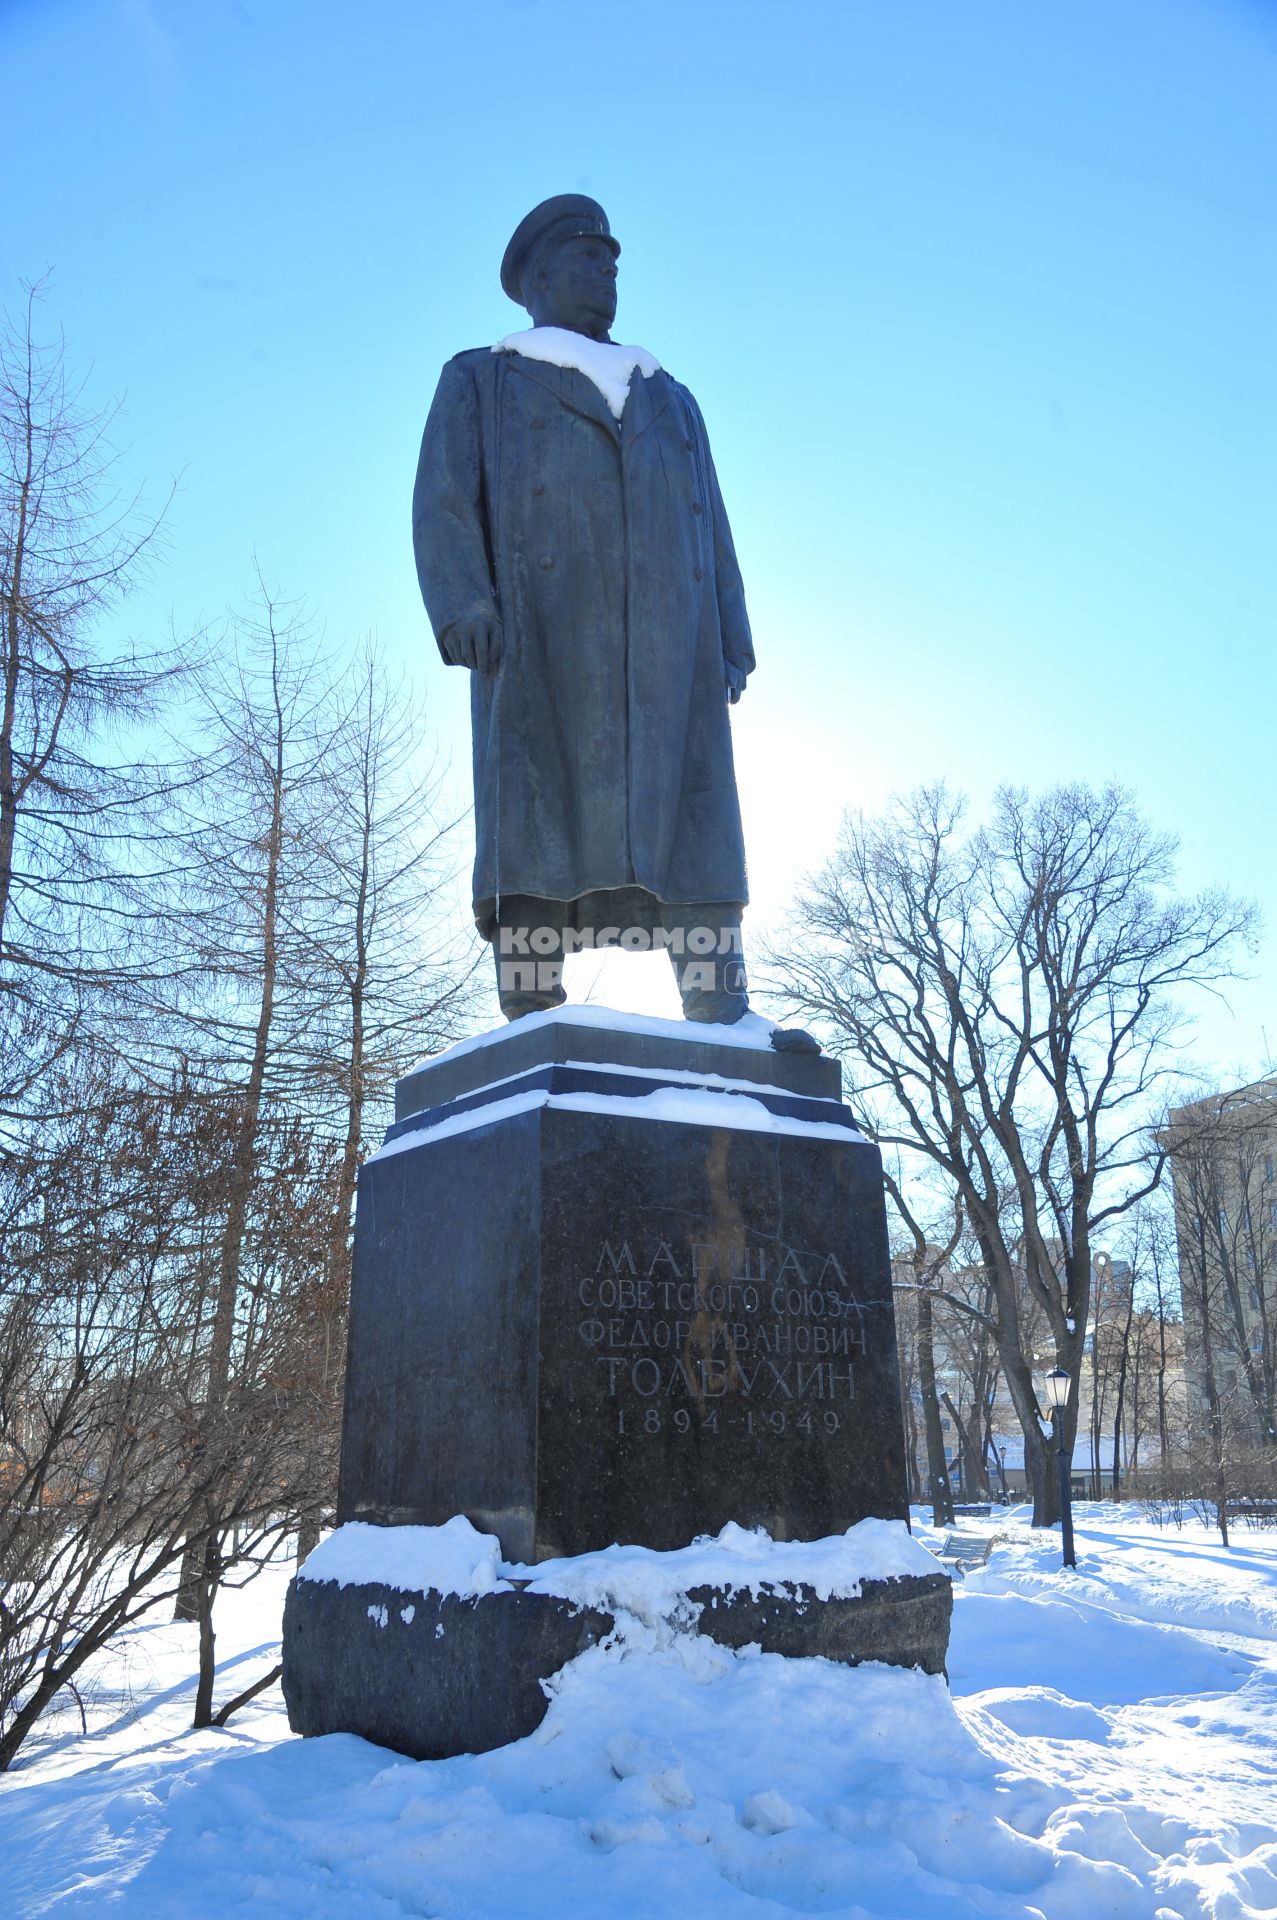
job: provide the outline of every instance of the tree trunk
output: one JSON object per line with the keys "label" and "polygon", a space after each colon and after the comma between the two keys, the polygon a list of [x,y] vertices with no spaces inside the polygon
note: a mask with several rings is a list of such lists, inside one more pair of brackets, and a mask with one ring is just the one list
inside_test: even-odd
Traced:
{"label": "tree trunk", "polygon": [[0,1774],[6,1772],[28,1736],[53,1699],[110,1639],[129,1602],[127,1597],[120,1600],[115,1611],[96,1620],[92,1632],[87,1634],[52,1667],[53,1653],[49,1655],[41,1679],[0,1733]]}
{"label": "tree trunk", "polygon": [[987,1496],[989,1491],[980,1445],[971,1430],[973,1424],[978,1424],[980,1417],[978,1409],[974,1409],[969,1420],[964,1423],[950,1395],[945,1391],[940,1397],[953,1422],[958,1443],[960,1460],[960,1480],[966,1498]]}
{"label": "tree trunk", "polygon": [[65,1683],[65,1678],[61,1674],[55,1680],[43,1679],[24,1702],[22,1708],[14,1714],[0,1735],[0,1774],[6,1772],[26,1739],[47,1707]]}
{"label": "tree trunk", "polygon": [[1209,1269],[1206,1252],[1205,1229],[1199,1212],[1196,1224],[1200,1269],[1200,1301],[1203,1374],[1207,1399],[1208,1425],[1211,1442],[1211,1461],[1217,1522],[1224,1548],[1229,1548],[1226,1439],[1222,1406],[1215,1369],[1209,1293]]}
{"label": "tree trunk", "polygon": [[1159,1343],[1156,1375],[1157,1387],[1157,1416],[1161,1473],[1165,1484],[1171,1469],[1166,1388],[1167,1360],[1166,1319],[1160,1265],[1155,1274]]}
{"label": "tree trunk", "polygon": [[952,1492],[945,1464],[943,1437],[935,1375],[933,1321],[933,1295],[924,1286],[918,1293],[918,1341],[919,1371],[928,1467],[929,1495],[933,1508],[933,1525],[937,1528],[952,1524],[954,1518]]}
{"label": "tree trunk", "polygon": [[1112,1484],[1114,1495],[1118,1493],[1121,1477],[1121,1451],[1127,1382],[1130,1356],[1130,1343],[1134,1312],[1134,1285],[1132,1280],[1119,1358],[1113,1433],[1113,1463]]}
{"label": "tree trunk", "polygon": [[1050,1448],[1039,1422],[1037,1401],[1028,1365],[1016,1344],[999,1342],[1004,1374],[1021,1429],[1024,1445],[1026,1483],[1033,1503],[1032,1527],[1051,1527],[1059,1518],[1058,1484]]}
{"label": "tree trunk", "polygon": [[[270,810],[262,901],[260,991],[248,1077],[241,1099],[226,1218],[221,1238],[216,1296],[207,1372],[206,1415],[215,1429],[219,1425],[230,1377],[236,1313],[250,1197],[257,1166],[258,1138],[270,1036],[277,990],[279,889],[283,838],[285,752],[284,721],[278,686],[278,655],[274,653],[272,672],[274,699],[274,759],[266,766],[270,785]],[[213,1532],[189,1544],[193,1564],[204,1569],[217,1549]],[[175,1618],[189,1618],[189,1613],[175,1609]],[[178,1609],[183,1607],[183,1595],[179,1592]],[[199,1612],[202,1637],[204,1629],[203,1615]]]}
{"label": "tree trunk", "polygon": [[175,1622],[194,1623],[200,1618],[200,1591],[204,1562],[205,1537],[201,1535],[188,1538],[185,1544],[182,1559],[178,1590],[175,1601],[173,1618]]}
{"label": "tree trunk", "polygon": [[4,952],[4,932],[13,878],[18,802],[18,788],[13,749],[21,668],[21,605],[32,458],[31,420],[28,411],[26,421],[25,466],[20,484],[17,519],[7,577],[4,583],[5,607],[5,663],[3,697],[0,701],[0,958]]}
{"label": "tree trunk", "polygon": [[223,1705],[213,1717],[213,1725],[224,1727],[232,1715],[251,1700],[276,1682],[282,1674],[282,1664],[277,1664],[259,1679]]}
{"label": "tree trunk", "polygon": [[220,1576],[220,1558],[216,1536],[211,1534],[206,1537],[204,1559],[198,1584],[199,1665],[195,1704],[192,1725],[198,1729],[213,1724],[213,1701],[215,1677],[215,1635],[213,1619],[213,1607]]}
{"label": "tree trunk", "polygon": [[916,1418],[911,1394],[908,1388],[903,1345],[899,1338],[900,1328],[897,1319],[898,1353],[900,1365],[901,1413],[904,1441],[904,1457],[907,1499],[910,1506],[921,1502],[920,1481],[916,1461],[918,1438]]}

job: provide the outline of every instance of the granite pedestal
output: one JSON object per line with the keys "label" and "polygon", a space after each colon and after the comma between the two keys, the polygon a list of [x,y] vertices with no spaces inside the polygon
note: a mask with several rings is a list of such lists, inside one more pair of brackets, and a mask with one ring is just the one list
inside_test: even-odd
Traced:
{"label": "granite pedestal", "polygon": [[[544,1683],[569,1661],[616,1630],[616,1616],[605,1609],[526,1589],[524,1582],[476,1597],[388,1586],[373,1580],[355,1585],[300,1579],[291,1584],[286,1602],[283,1685],[291,1727],[306,1736],[348,1731],[424,1760],[486,1750],[526,1736],[540,1724],[549,1706]],[[822,1599],[802,1584],[777,1591],[690,1587],[683,1629],[737,1650],[755,1644],[768,1653],[825,1658],[852,1665],[871,1659],[943,1673],[952,1601],[951,1581],[939,1570],[931,1575],[865,1581],[858,1596]]]}
{"label": "granite pedestal", "polygon": [[[838,1100],[836,1062],[627,1031],[615,1036],[558,1019],[527,1032],[522,1022],[473,1051],[411,1075],[405,1089],[424,1105],[405,1114],[360,1179],[338,1519],[439,1525],[458,1512],[500,1539],[506,1558],[529,1562],[626,1542],[669,1549],[733,1520],[783,1539],[838,1533],[863,1516],[902,1517],[907,1510],[881,1163]],[[575,1061],[590,1044],[643,1055],[628,1063]]]}
{"label": "granite pedestal", "polygon": [[[764,1033],[631,1020],[568,1007],[527,1020],[427,1064],[400,1083],[396,1125],[360,1174],[338,1520],[436,1527],[459,1513],[499,1540],[506,1561],[532,1563],[624,1543],[671,1550],[734,1521],[782,1540],[823,1538],[867,1517],[903,1519],[908,1512],[881,1161],[842,1105],[835,1061],[771,1050]],[[810,1606],[797,1617],[795,1650],[822,1651]],[[322,1639],[311,1595],[308,1662]],[[899,1639],[906,1660],[918,1636]]]}

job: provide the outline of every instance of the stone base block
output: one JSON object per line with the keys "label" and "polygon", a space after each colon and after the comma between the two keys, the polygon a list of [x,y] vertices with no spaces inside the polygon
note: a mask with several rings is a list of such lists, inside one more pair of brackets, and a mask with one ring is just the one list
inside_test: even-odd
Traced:
{"label": "stone base block", "polygon": [[[514,1584],[505,1590],[464,1598],[431,1590],[411,1593],[377,1583],[348,1585],[294,1578],[284,1608],[283,1689],[292,1730],[306,1736],[346,1731],[422,1760],[485,1751],[531,1734],[548,1710],[543,1682],[617,1626],[612,1614]],[[952,1582],[937,1574],[865,1581],[855,1598],[821,1600],[810,1587],[766,1590],[694,1588],[686,1596],[697,1616],[684,1625],[734,1649],[757,1643],[767,1653],[822,1657],[850,1665],[869,1660],[943,1673],[952,1605]]]}
{"label": "stone base block", "polygon": [[688,1600],[701,1606],[696,1630],[735,1650],[756,1643],[765,1651],[792,1657],[821,1657],[854,1666],[867,1660],[944,1674],[952,1608],[952,1584],[947,1574],[864,1581],[858,1597],[823,1599],[804,1585],[782,1594],[739,1590],[729,1594],[703,1587],[689,1590]]}
{"label": "stone base block", "polygon": [[538,1726],[549,1704],[541,1682],[612,1630],[612,1617],[550,1595],[497,1592],[466,1599],[433,1591],[409,1593],[377,1583],[344,1586],[294,1579],[288,1589],[284,1618],[283,1690],[292,1731],[308,1736],[346,1731],[422,1760],[486,1751],[522,1738]]}
{"label": "stone base block", "polygon": [[[838,1535],[863,1518],[904,1519],[907,1493],[881,1158],[837,1098],[836,1062],[699,1038],[635,1032],[518,1022],[505,1033],[424,1067],[400,1084],[401,1119],[359,1176],[338,1521],[437,1527],[458,1513],[499,1539],[506,1559],[529,1564],[603,1549],[618,1539],[664,1551],[734,1522],[785,1541]],[[591,1048],[630,1056],[616,1067],[577,1057]]]}

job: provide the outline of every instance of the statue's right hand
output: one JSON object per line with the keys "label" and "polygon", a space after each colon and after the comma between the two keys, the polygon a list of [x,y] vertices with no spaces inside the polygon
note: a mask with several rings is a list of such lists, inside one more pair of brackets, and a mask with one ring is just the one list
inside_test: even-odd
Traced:
{"label": "statue's right hand", "polygon": [[450,663],[483,673],[495,672],[501,660],[503,649],[503,635],[498,621],[482,620],[457,622],[447,629],[440,642],[443,657]]}

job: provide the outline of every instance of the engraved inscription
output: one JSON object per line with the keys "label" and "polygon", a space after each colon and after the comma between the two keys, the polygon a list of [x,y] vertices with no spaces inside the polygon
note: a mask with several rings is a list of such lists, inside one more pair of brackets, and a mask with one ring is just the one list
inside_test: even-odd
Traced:
{"label": "engraved inscription", "polygon": [[603,1242],[592,1270],[576,1282],[578,1340],[593,1353],[601,1393],[615,1404],[617,1431],[631,1436],[684,1435],[732,1430],[761,1439],[828,1436],[839,1431],[855,1392],[855,1364],[866,1353],[863,1315],[836,1255],[801,1253],[785,1245],[733,1245],[725,1251],[712,1243],[640,1242],[618,1237]]}

